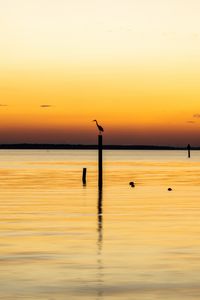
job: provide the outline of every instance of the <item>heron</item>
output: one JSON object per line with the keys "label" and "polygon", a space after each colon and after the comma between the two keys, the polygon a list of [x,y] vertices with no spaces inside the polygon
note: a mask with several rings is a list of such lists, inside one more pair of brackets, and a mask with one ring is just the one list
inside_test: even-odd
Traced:
{"label": "heron", "polygon": [[99,131],[99,133],[100,135],[103,131],[104,133],[104,131],[103,127],[98,124],[97,120],[92,120],[95,122],[96,122],[97,127]]}

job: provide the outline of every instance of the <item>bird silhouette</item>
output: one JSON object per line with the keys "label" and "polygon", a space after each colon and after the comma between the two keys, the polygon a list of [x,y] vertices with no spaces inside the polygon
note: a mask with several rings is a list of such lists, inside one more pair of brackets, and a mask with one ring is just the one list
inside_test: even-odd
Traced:
{"label": "bird silhouette", "polygon": [[98,124],[97,120],[92,120],[97,123],[96,124],[96,125],[99,131],[99,134],[102,134],[103,131],[104,133],[104,131],[103,127]]}

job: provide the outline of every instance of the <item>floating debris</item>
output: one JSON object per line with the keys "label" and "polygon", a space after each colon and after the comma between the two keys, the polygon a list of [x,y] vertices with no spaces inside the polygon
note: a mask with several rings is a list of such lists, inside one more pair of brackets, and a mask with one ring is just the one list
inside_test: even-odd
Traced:
{"label": "floating debris", "polygon": [[131,187],[135,187],[135,183],[133,182],[129,182],[129,184]]}

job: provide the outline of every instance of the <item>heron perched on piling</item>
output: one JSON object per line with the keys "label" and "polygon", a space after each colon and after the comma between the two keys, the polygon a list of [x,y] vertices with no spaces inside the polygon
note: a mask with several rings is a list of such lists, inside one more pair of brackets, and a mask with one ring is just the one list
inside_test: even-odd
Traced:
{"label": "heron perched on piling", "polygon": [[92,120],[97,123],[96,124],[96,125],[99,131],[100,136],[102,133],[103,131],[104,133],[104,131],[103,127],[98,124],[97,120]]}

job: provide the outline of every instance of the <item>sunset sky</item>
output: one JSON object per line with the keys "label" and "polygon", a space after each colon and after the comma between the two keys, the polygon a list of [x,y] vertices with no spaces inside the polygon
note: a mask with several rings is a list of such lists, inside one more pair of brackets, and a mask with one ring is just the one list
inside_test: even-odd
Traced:
{"label": "sunset sky", "polygon": [[189,143],[200,146],[200,0],[194,0],[72,0],[0,0],[0,123],[0,143],[32,142],[65,143],[96,143],[97,130],[92,120],[96,118],[105,130],[105,142],[109,144],[139,144],[184,145]]}

